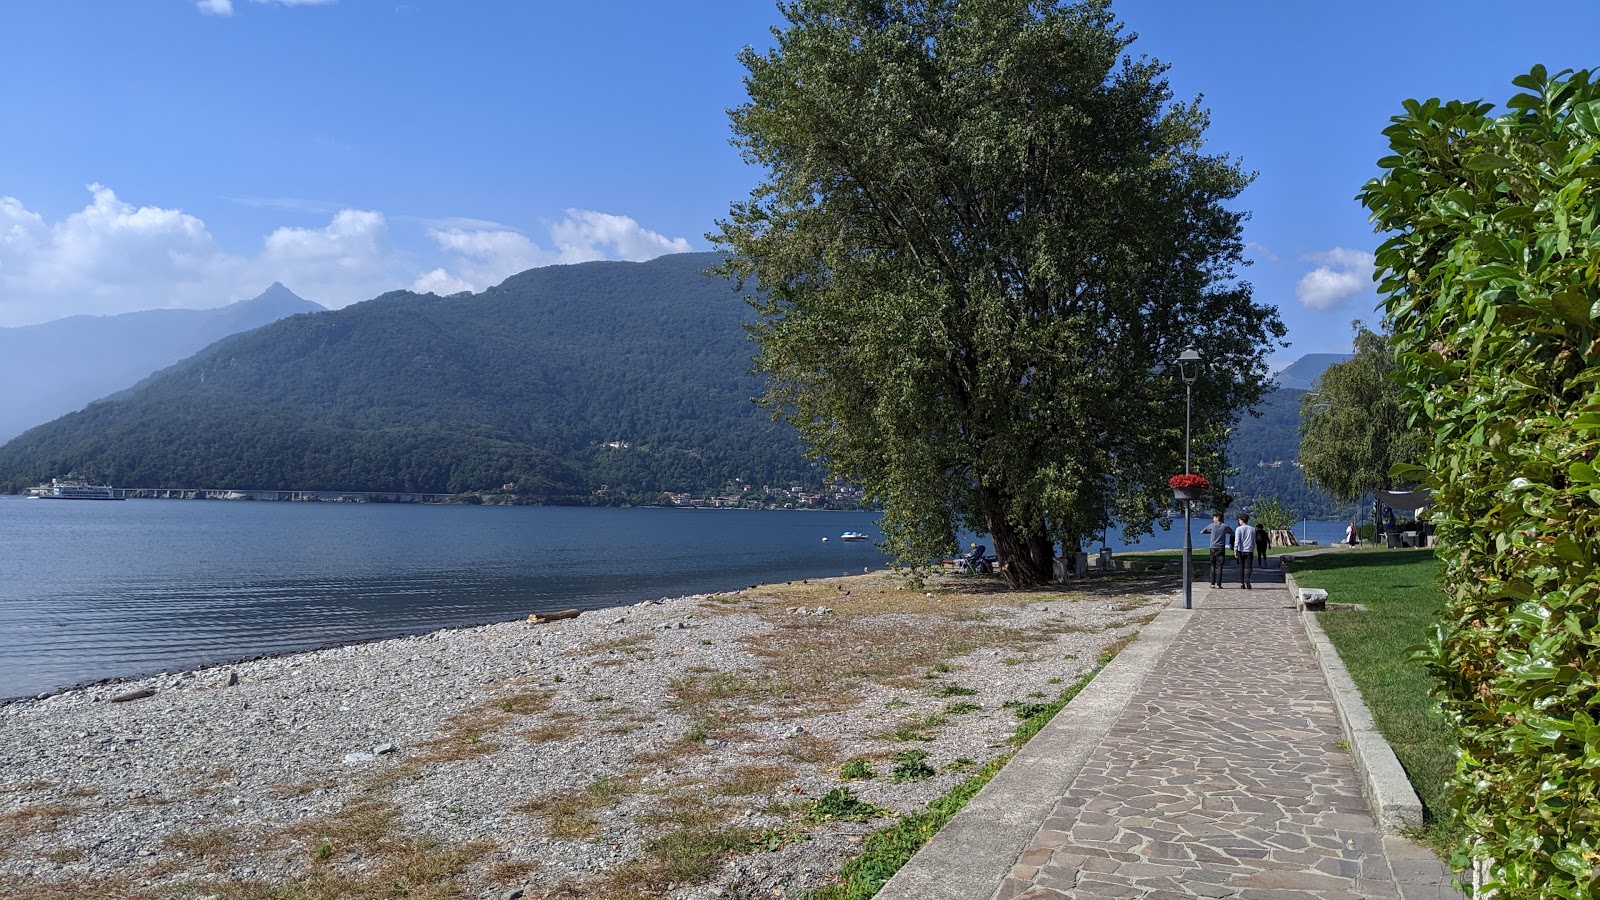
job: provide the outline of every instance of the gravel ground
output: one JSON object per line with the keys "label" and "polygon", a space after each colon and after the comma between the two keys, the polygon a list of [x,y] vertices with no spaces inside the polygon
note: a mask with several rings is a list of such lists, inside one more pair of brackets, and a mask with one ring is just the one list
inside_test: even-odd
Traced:
{"label": "gravel ground", "polygon": [[[1169,582],[1136,576],[1096,579],[1063,591],[1010,594],[988,579],[938,577],[921,586],[880,574],[639,603],[542,624],[513,622],[344,647],[74,690],[0,707],[0,897],[602,897],[741,898],[802,896],[833,879],[867,834],[943,795],[978,766],[1010,751],[1016,705],[1055,697],[1172,599]],[[862,820],[829,816],[815,802],[841,786],[880,811]],[[909,775],[919,750],[932,777],[895,780],[897,767]],[[845,782],[840,771],[855,759],[875,775]]]}

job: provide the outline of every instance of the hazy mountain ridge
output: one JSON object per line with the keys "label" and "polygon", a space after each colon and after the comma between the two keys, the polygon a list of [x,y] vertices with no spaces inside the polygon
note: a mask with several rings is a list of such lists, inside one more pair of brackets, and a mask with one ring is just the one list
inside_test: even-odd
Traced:
{"label": "hazy mountain ridge", "polygon": [[0,328],[0,383],[8,388],[0,394],[0,442],[107,395],[128,388],[155,371],[174,364],[226,336],[247,331],[291,315],[325,311],[319,304],[303,299],[276,282],[257,297],[214,309],[156,309],[110,316],[72,316],[32,326]]}
{"label": "hazy mountain ridge", "polygon": [[1290,389],[1304,392],[1313,390],[1318,380],[1329,367],[1352,359],[1354,355],[1348,353],[1312,353],[1303,356],[1280,371],[1273,379],[1281,389]]}

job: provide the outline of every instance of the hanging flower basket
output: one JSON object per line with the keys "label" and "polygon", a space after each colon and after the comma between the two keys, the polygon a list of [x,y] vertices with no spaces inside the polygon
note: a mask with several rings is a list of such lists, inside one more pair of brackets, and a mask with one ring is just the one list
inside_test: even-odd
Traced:
{"label": "hanging flower basket", "polygon": [[1209,482],[1203,477],[1198,475],[1185,473],[1169,478],[1169,485],[1173,490],[1175,500],[1196,500],[1201,499],[1209,488]]}

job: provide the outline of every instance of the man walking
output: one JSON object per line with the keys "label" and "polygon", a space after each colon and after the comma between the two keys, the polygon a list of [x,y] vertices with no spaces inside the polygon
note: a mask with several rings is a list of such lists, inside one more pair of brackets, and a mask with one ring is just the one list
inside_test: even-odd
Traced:
{"label": "man walking", "polygon": [[1256,529],[1250,525],[1248,515],[1242,513],[1238,518],[1238,526],[1234,529],[1233,540],[1235,553],[1238,563],[1242,588],[1250,590],[1256,546]]}
{"label": "man walking", "polygon": [[1201,534],[1210,534],[1210,546],[1211,587],[1221,588],[1227,550],[1232,536],[1232,529],[1223,522],[1223,513],[1219,512],[1213,514],[1213,521],[1202,530]]}
{"label": "man walking", "polygon": [[1265,567],[1268,554],[1268,549],[1270,545],[1270,530],[1259,527],[1254,527],[1256,544],[1257,567]]}

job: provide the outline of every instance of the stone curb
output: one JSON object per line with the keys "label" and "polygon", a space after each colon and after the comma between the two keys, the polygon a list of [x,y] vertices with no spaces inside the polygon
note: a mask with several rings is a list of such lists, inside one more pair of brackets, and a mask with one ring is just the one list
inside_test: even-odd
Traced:
{"label": "stone curb", "polygon": [[1169,605],[1033,738],[935,835],[875,894],[875,900],[975,900],[992,897],[1083,767],[1177,635],[1187,623],[1193,612]]}
{"label": "stone curb", "polygon": [[[1380,827],[1390,834],[1398,834],[1421,827],[1423,823],[1422,805],[1392,748],[1377,729],[1369,711],[1340,657],[1318,622],[1316,613],[1302,610],[1301,617],[1315,658],[1331,693],[1362,787]],[[1292,575],[1285,570],[1285,581],[1292,601],[1299,598],[1299,589]]]}

